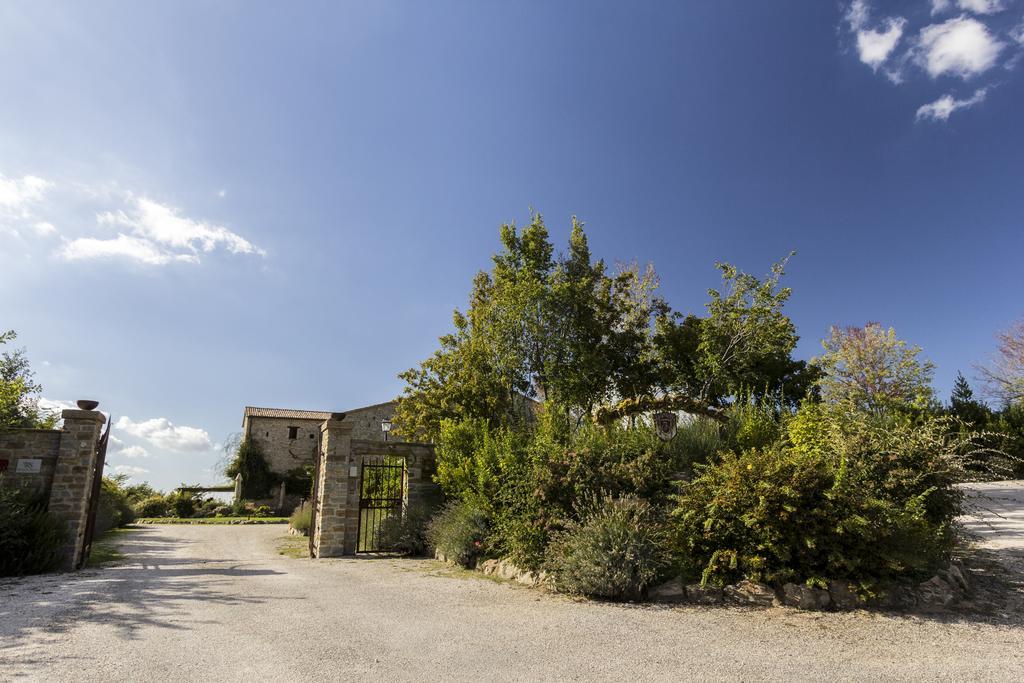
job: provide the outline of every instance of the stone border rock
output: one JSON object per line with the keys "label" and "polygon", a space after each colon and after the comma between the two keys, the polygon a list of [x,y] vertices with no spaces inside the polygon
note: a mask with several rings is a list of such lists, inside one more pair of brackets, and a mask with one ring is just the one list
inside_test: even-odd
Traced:
{"label": "stone border rock", "polygon": [[851,584],[837,580],[827,581],[827,589],[803,584],[787,583],[776,589],[768,585],[745,580],[723,588],[699,584],[684,584],[681,577],[667,581],[649,590],[648,597],[651,601],[665,603],[718,604],[726,603],[767,607],[782,605],[804,610],[819,610],[832,609],[843,610],[869,607],[902,609],[919,608],[926,610],[944,609],[953,606],[966,596],[970,589],[968,574],[959,561],[954,561],[947,569],[938,571],[935,576],[914,586],[906,584],[892,584],[884,588],[876,598],[866,599],[857,593]]}
{"label": "stone border rock", "polygon": [[[955,605],[970,591],[969,574],[958,560],[954,560],[948,568],[916,586],[905,584],[888,585],[876,598],[866,599],[856,592],[854,586],[845,581],[829,580],[826,588],[793,583],[787,583],[777,588],[761,583],[744,580],[736,584],[723,587],[695,583],[685,584],[682,577],[674,578],[648,590],[647,601],[657,603],[707,605],[733,604],[764,607],[785,606],[803,610],[846,610],[870,607],[886,609],[920,608],[924,610],[944,609]],[[534,572],[522,569],[508,559],[479,559],[474,568],[487,576],[494,576],[528,586],[557,592],[551,576],[544,571]],[[439,550],[434,552],[436,559],[456,566]]]}

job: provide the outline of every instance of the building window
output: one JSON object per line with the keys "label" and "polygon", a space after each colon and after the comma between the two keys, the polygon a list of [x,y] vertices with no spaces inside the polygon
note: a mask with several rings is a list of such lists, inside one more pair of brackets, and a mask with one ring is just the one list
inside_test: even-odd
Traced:
{"label": "building window", "polygon": [[288,439],[296,439],[298,432],[298,427],[290,426],[288,428]]}

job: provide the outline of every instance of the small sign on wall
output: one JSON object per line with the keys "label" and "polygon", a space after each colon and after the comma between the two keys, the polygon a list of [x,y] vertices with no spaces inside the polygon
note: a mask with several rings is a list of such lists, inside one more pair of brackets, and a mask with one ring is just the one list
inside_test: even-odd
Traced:
{"label": "small sign on wall", "polygon": [[38,458],[21,458],[17,460],[16,467],[16,473],[21,474],[36,474],[40,473],[42,460]]}

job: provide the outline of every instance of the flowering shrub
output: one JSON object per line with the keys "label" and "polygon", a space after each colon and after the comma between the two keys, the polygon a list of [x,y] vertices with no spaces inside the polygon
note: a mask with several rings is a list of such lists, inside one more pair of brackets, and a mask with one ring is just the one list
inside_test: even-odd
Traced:
{"label": "flowering shrub", "polygon": [[479,508],[469,503],[461,502],[453,502],[448,505],[431,520],[427,529],[427,537],[431,545],[451,561],[468,568],[474,566],[477,559],[482,556],[488,529],[486,514]]}
{"label": "flowering shrub", "polygon": [[554,534],[547,552],[546,568],[551,574],[557,588],[561,591],[616,600],[640,599],[648,587],[657,580],[670,561],[667,538],[652,506],[647,502],[632,496],[618,499],[596,499],[585,508],[578,510],[579,521],[569,521],[565,530]]}

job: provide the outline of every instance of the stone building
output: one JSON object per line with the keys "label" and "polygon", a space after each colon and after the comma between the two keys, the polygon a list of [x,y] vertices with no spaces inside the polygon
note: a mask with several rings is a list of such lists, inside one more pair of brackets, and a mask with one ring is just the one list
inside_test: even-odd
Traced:
{"label": "stone building", "polygon": [[[316,454],[322,423],[331,418],[332,412],[253,407],[248,405],[244,411],[242,430],[243,439],[249,440],[260,448],[271,471],[283,475],[294,469],[313,464]],[[385,433],[382,428],[382,423],[391,421],[395,411],[395,402],[391,401],[341,412],[346,415],[346,422],[352,425],[352,438],[367,441],[385,441]]]}

